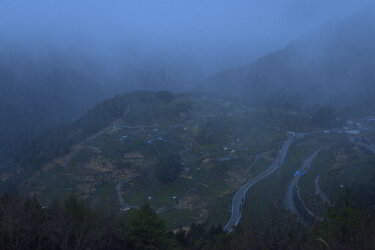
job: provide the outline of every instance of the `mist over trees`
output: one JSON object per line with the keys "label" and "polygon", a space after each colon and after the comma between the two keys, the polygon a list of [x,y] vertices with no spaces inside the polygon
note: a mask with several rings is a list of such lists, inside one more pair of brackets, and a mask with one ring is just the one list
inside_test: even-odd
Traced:
{"label": "mist over trees", "polygon": [[[152,63],[149,68],[141,64],[128,67],[126,62],[119,62],[115,70],[89,55],[83,53],[68,51],[64,53],[51,49],[42,50],[37,52],[26,50],[21,53],[19,48],[8,47],[4,48],[0,62],[0,118],[0,139],[4,142],[0,147],[0,157],[4,166],[9,155],[14,155],[23,145],[40,134],[43,130],[60,126],[76,120],[88,110],[107,98],[127,92],[146,89],[152,90],[165,89],[173,90],[190,88],[191,81],[189,77],[180,82],[182,72],[160,65],[156,67]],[[185,87],[178,87],[176,83],[180,84]],[[111,65],[116,64],[112,60]]]}
{"label": "mist over trees", "polygon": [[[5,1],[0,4],[0,163],[0,249],[321,249],[374,249],[375,198],[372,192],[374,188],[375,118],[375,6],[373,0],[334,0],[204,1],[94,1]],[[220,225],[229,219],[228,226]]]}
{"label": "mist over trees", "polygon": [[[267,20],[263,26],[255,25],[257,16],[248,14],[241,5],[233,4],[233,9],[238,15],[225,21],[217,18],[229,8],[220,1],[214,6],[213,17],[218,23],[212,22],[199,10],[189,4],[185,7],[197,18],[188,23],[182,22],[175,25],[167,20],[174,20],[177,15],[186,15],[179,6],[171,5],[176,8],[176,12],[169,12],[165,19],[159,19],[156,13],[142,5],[127,4],[124,10],[128,12],[128,17],[124,17],[110,7],[93,4],[88,11],[94,16],[98,7],[103,9],[103,15],[108,17],[106,22],[100,22],[91,16],[85,19],[79,12],[84,6],[77,4],[74,10],[68,0],[65,4],[41,4],[38,12],[31,12],[34,7],[27,3],[4,3],[1,28],[6,35],[0,40],[0,116],[0,139],[4,142],[0,149],[4,161],[26,141],[34,137],[46,128],[56,127],[72,121],[99,102],[116,94],[141,89],[157,90],[164,89],[175,91],[205,91],[232,94],[266,105],[297,106],[303,98],[303,103],[313,104],[349,106],[353,103],[362,106],[374,92],[371,84],[374,78],[372,71],[374,50],[373,23],[373,7],[357,13],[353,16],[342,21],[334,21],[299,39],[306,31],[335,18],[346,16],[366,5],[368,1],[342,1],[339,9],[334,3],[315,2],[314,6],[315,16],[309,21],[294,22],[297,17],[292,10],[308,11],[306,3],[300,5],[291,1],[286,4],[287,9],[274,2],[274,10],[269,10],[267,5],[249,3],[250,10],[264,14],[258,17]],[[145,11],[150,19],[168,29],[170,33],[156,29],[147,19],[128,11],[132,9]],[[259,59],[255,64],[249,64],[257,58],[286,45],[292,40],[297,40],[284,49]],[[62,10],[73,18],[69,20],[58,10]],[[274,32],[274,27],[279,27],[282,37]],[[156,4],[154,8],[163,8],[170,5]],[[123,22],[125,26],[121,28],[116,27],[118,22]],[[279,22],[277,16],[285,18],[285,23]],[[74,18],[83,22],[73,23]],[[361,87],[357,86],[356,81],[361,81]],[[275,35],[280,39],[268,39]],[[77,29],[67,28],[76,25]],[[186,28],[186,35],[181,35]],[[221,72],[225,68],[233,68]],[[220,24],[221,29],[215,29]]]}

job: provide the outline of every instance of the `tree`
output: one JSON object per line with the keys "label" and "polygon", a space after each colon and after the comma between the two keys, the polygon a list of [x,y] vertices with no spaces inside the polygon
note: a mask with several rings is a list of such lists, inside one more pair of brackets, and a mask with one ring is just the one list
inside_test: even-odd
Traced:
{"label": "tree", "polygon": [[375,236],[375,227],[374,229],[375,215],[374,210],[371,208],[358,207],[353,201],[352,191],[346,188],[338,197],[337,205],[329,209],[327,215],[327,220],[316,228],[317,234],[327,245],[334,249],[374,249],[375,245],[374,234]]}
{"label": "tree", "polygon": [[151,208],[148,204],[144,204],[141,208],[137,210],[135,209],[130,211],[127,217],[125,217],[125,222],[123,225],[123,230],[125,234],[125,237],[131,249],[172,249],[175,243],[174,241],[167,232],[166,226],[164,222]]}
{"label": "tree", "polygon": [[181,158],[177,155],[166,155],[168,156],[161,157],[161,158],[158,162],[155,167],[155,175],[158,180],[162,183],[164,184],[168,184],[173,182],[177,179],[180,174],[182,170]]}

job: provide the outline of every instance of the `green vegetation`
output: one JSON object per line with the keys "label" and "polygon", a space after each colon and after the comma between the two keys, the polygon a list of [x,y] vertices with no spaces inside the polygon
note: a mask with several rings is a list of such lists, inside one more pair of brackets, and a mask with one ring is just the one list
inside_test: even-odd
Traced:
{"label": "green vegetation", "polygon": [[140,91],[129,94],[119,95],[113,98],[103,102],[92,109],[74,123],[65,126],[57,129],[53,129],[45,132],[33,142],[30,148],[24,154],[22,160],[22,167],[33,170],[37,169],[42,165],[55,158],[63,156],[69,153],[72,146],[98,133],[108,127],[115,121],[122,118],[126,124],[135,124],[150,125],[156,122],[165,123],[166,121],[171,122],[180,119],[181,113],[188,115],[191,110],[191,104],[187,99],[181,98],[176,101],[174,95],[165,91],[158,92],[146,91]]}
{"label": "green vegetation", "polygon": [[148,205],[144,205],[138,210],[133,210],[124,216],[118,215],[107,214],[98,210],[93,210],[84,202],[72,194],[65,201],[55,201],[51,207],[44,207],[35,199],[23,199],[16,197],[11,197],[7,195],[0,197],[0,249],[174,249],[178,248],[178,243],[174,236],[168,233],[163,222]]}
{"label": "green vegetation", "polygon": [[169,249],[177,247],[177,242],[175,242],[172,236],[167,234],[167,230],[164,221],[156,215],[154,211],[147,205],[143,205],[140,209],[136,210],[131,210],[126,217],[123,225],[124,235],[128,242],[129,249]]}
{"label": "green vegetation", "polygon": [[[141,207],[146,202],[150,205],[149,212],[153,209],[166,222],[154,224],[166,231],[188,226],[192,223],[204,223],[202,237],[184,236],[181,240],[182,247],[211,248],[219,241],[229,248],[240,245],[236,240],[245,241],[236,233],[228,235],[220,233],[214,237],[209,236],[210,225],[225,225],[229,218],[233,195],[241,186],[261,173],[271,165],[288,136],[287,131],[311,132],[303,138],[296,139],[291,146],[283,165],[271,175],[250,188],[244,205],[238,233],[246,231],[251,239],[259,243],[247,243],[255,248],[281,248],[286,246],[301,248],[311,232],[302,228],[285,208],[284,199],[289,183],[305,159],[317,149],[327,146],[314,160],[311,170],[301,178],[298,189],[304,205],[321,218],[325,218],[328,206],[315,192],[315,178],[320,175],[320,187],[333,202],[343,187],[350,187],[357,198],[356,203],[366,207],[375,203],[371,190],[374,186],[373,154],[349,142],[346,134],[322,131],[323,125],[315,123],[314,119],[321,120],[295,111],[283,109],[251,107],[215,98],[204,98],[198,95],[175,95],[168,92],[149,92],[145,91],[119,96],[95,108],[82,120],[59,130],[49,132],[36,141],[35,155],[20,170],[16,187],[24,194],[31,192],[41,198],[43,203],[49,206],[56,197],[65,197],[72,192],[82,197],[93,207],[107,213],[118,214],[120,209],[131,207]],[[95,123],[112,104],[114,110],[99,122],[100,126]],[[274,243],[267,242],[266,237],[280,237]],[[156,240],[151,244],[166,244],[171,241]],[[131,247],[144,246],[140,239]],[[130,233],[125,230],[122,237],[130,237]],[[321,114],[332,114],[323,110]],[[94,127],[88,129],[90,122]],[[285,224],[280,227],[273,224]],[[283,232],[276,235],[279,229]],[[201,226],[196,226],[198,232]]]}
{"label": "green vegetation", "polygon": [[[179,199],[185,194],[186,190],[189,190],[189,187],[195,183],[190,180],[183,178],[175,182],[166,185],[155,179],[153,175],[148,176],[143,176],[138,178],[127,186],[124,191],[124,198],[126,203],[130,204],[139,205],[143,204],[144,202],[148,202],[152,207],[157,208],[169,207],[175,205],[177,201],[172,198],[175,196]],[[149,196],[152,199],[148,199]]]}
{"label": "green vegetation", "polygon": [[182,162],[181,158],[177,155],[168,155],[160,158],[155,166],[155,176],[161,183],[165,184],[169,184],[175,181],[179,176],[182,170]]}
{"label": "green vegetation", "polygon": [[186,228],[179,228],[173,232],[167,230],[164,220],[155,213],[148,205],[144,205],[137,209],[133,209],[124,215],[113,214],[90,208],[88,204],[73,195],[69,195],[64,201],[56,201],[49,207],[42,206],[37,199],[23,199],[19,197],[4,195],[0,197],[0,249],[7,249],[158,249],[162,250],[175,249],[223,249],[227,250],[236,249],[371,249],[375,247],[374,235],[375,211],[358,207],[353,201],[350,190],[344,190],[337,201],[337,205],[328,211],[326,221],[316,224],[311,228],[306,228],[296,223],[293,219],[285,217],[280,209],[271,209],[269,226],[262,229],[248,225],[241,225],[232,233],[228,234],[224,233],[220,224],[192,224]]}

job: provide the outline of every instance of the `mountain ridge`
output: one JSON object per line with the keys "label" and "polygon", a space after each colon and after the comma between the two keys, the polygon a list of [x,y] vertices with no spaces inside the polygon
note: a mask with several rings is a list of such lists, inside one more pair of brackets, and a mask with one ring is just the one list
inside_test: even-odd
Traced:
{"label": "mountain ridge", "polygon": [[375,80],[375,75],[372,70],[375,66],[375,36],[373,32],[375,28],[375,5],[362,10],[351,16],[322,26],[291,43],[282,49],[266,55],[250,65],[221,72],[210,80],[208,89],[218,92],[224,90],[236,96],[251,99],[253,103],[261,102],[276,105],[332,105],[340,108],[360,105],[363,109],[363,103],[368,102],[375,105],[371,97],[375,93],[375,89],[372,84]]}

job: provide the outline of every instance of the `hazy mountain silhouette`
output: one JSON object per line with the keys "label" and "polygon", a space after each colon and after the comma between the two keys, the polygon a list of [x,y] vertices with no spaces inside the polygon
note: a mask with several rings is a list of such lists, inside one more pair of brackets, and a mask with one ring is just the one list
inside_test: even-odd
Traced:
{"label": "hazy mountain silhouette", "polygon": [[245,96],[255,101],[270,105],[317,104],[321,105],[356,106],[366,102],[366,106],[374,105],[373,97],[375,93],[374,83],[375,79],[375,37],[374,33],[375,27],[375,7],[373,6],[355,14],[348,18],[330,23],[313,31],[279,51],[270,54],[258,60],[253,64],[240,68],[228,70],[217,75],[210,81],[217,85],[219,90],[227,89],[236,95],[246,93]]}

